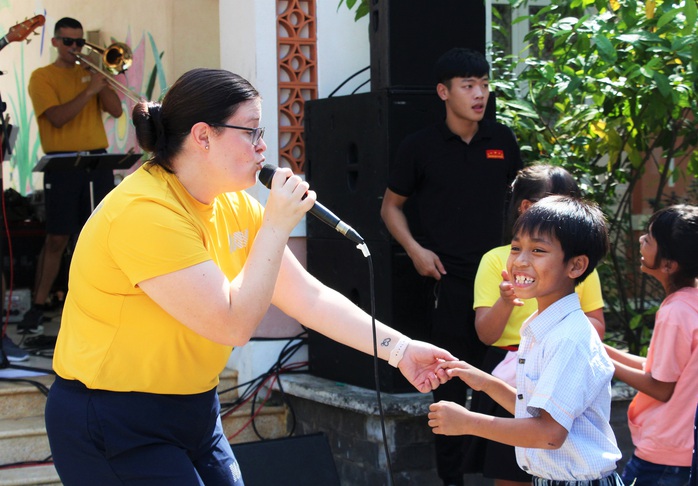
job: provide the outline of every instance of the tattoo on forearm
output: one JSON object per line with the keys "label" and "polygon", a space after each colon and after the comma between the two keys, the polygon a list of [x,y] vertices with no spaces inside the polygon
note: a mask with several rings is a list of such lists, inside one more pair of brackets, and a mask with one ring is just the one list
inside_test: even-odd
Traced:
{"label": "tattoo on forearm", "polygon": [[391,341],[391,338],[386,338],[381,342],[381,346],[384,347],[388,347]]}

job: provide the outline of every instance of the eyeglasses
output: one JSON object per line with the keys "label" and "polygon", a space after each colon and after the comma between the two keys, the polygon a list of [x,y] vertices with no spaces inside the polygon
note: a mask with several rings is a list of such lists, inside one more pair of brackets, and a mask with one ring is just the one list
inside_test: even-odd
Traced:
{"label": "eyeglasses", "polygon": [[79,47],[83,47],[87,41],[83,38],[78,38],[62,37],[56,36],[55,38],[61,40],[64,46],[69,47],[75,44]]}
{"label": "eyeglasses", "polygon": [[255,128],[238,126],[231,125],[218,123],[210,123],[209,125],[213,127],[222,127],[248,131],[251,132],[251,139],[252,145],[256,147],[259,142],[259,140],[263,138],[265,131],[265,127],[259,127]]}

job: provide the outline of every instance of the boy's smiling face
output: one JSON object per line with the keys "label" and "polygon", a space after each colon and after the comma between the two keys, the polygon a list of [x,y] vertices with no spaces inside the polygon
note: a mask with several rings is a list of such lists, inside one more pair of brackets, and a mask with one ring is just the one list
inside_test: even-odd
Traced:
{"label": "boy's smiling face", "polygon": [[539,233],[532,234],[522,233],[517,233],[512,240],[511,250],[507,263],[507,269],[517,297],[524,299],[536,298],[540,313],[553,303],[573,292],[575,287],[575,279],[584,272],[588,263],[588,259],[585,255],[573,257],[568,261],[564,262],[564,252],[558,239],[553,234]]}

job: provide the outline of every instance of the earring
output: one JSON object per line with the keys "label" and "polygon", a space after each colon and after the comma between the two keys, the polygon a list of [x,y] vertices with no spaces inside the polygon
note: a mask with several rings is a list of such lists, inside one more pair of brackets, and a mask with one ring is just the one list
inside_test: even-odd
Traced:
{"label": "earring", "polygon": [[206,145],[205,148],[205,150],[209,150],[209,145]]}

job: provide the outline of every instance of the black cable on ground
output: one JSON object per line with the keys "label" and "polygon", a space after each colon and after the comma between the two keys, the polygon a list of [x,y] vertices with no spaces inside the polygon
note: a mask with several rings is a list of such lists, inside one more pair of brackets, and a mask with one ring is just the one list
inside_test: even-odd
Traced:
{"label": "black cable on ground", "polygon": [[[270,390],[275,383],[279,390],[282,402],[288,407],[290,417],[292,421],[292,425],[286,437],[291,437],[295,431],[296,421],[295,411],[288,397],[284,391],[280,378],[280,374],[293,371],[297,368],[307,366],[307,362],[302,362],[285,366],[283,365],[290,360],[301,347],[306,344],[306,340],[297,341],[299,336],[308,335],[304,330],[295,340],[298,342],[291,346],[292,340],[289,340],[281,351],[276,365],[266,373],[274,375],[274,382],[270,386]],[[262,435],[257,428],[255,420],[252,420],[252,426],[255,433],[261,440],[266,440]],[[255,409],[257,394],[255,394],[252,403],[252,410]]]}
{"label": "black cable on ground", "polygon": [[[279,354],[275,363],[264,373],[249,381],[230,388],[219,391],[219,395],[246,387],[235,401],[221,403],[221,414],[222,418],[238,410],[246,403],[252,401],[249,421],[235,433],[228,438],[229,441],[243,431],[247,426],[251,424],[255,433],[260,440],[269,440],[263,437],[257,428],[255,419],[268,400],[272,392],[274,384],[277,384],[280,391],[282,401],[287,405],[293,425],[287,437],[292,435],[295,429],[295,412],[280,383],[279,376],[284,373],[292,373],[307,366],[307,362],[287,363],[301,347],[306,344],[307,333],[303,331],[293,338],[263,338],[253,339],[257,341],[272,341],[284,340],[288,341]],[[259,406],[257,406],[258,397],[261,391],[267,389],[266,395]]]}
{"label": "black cable on ground", "polygon": [[0,465],[0,470],[11,469],[20,469],[18,468],[37,466],[53,464],[52,454],[43,460],[33,461],[25,461],[21,462],[11,463]]}

